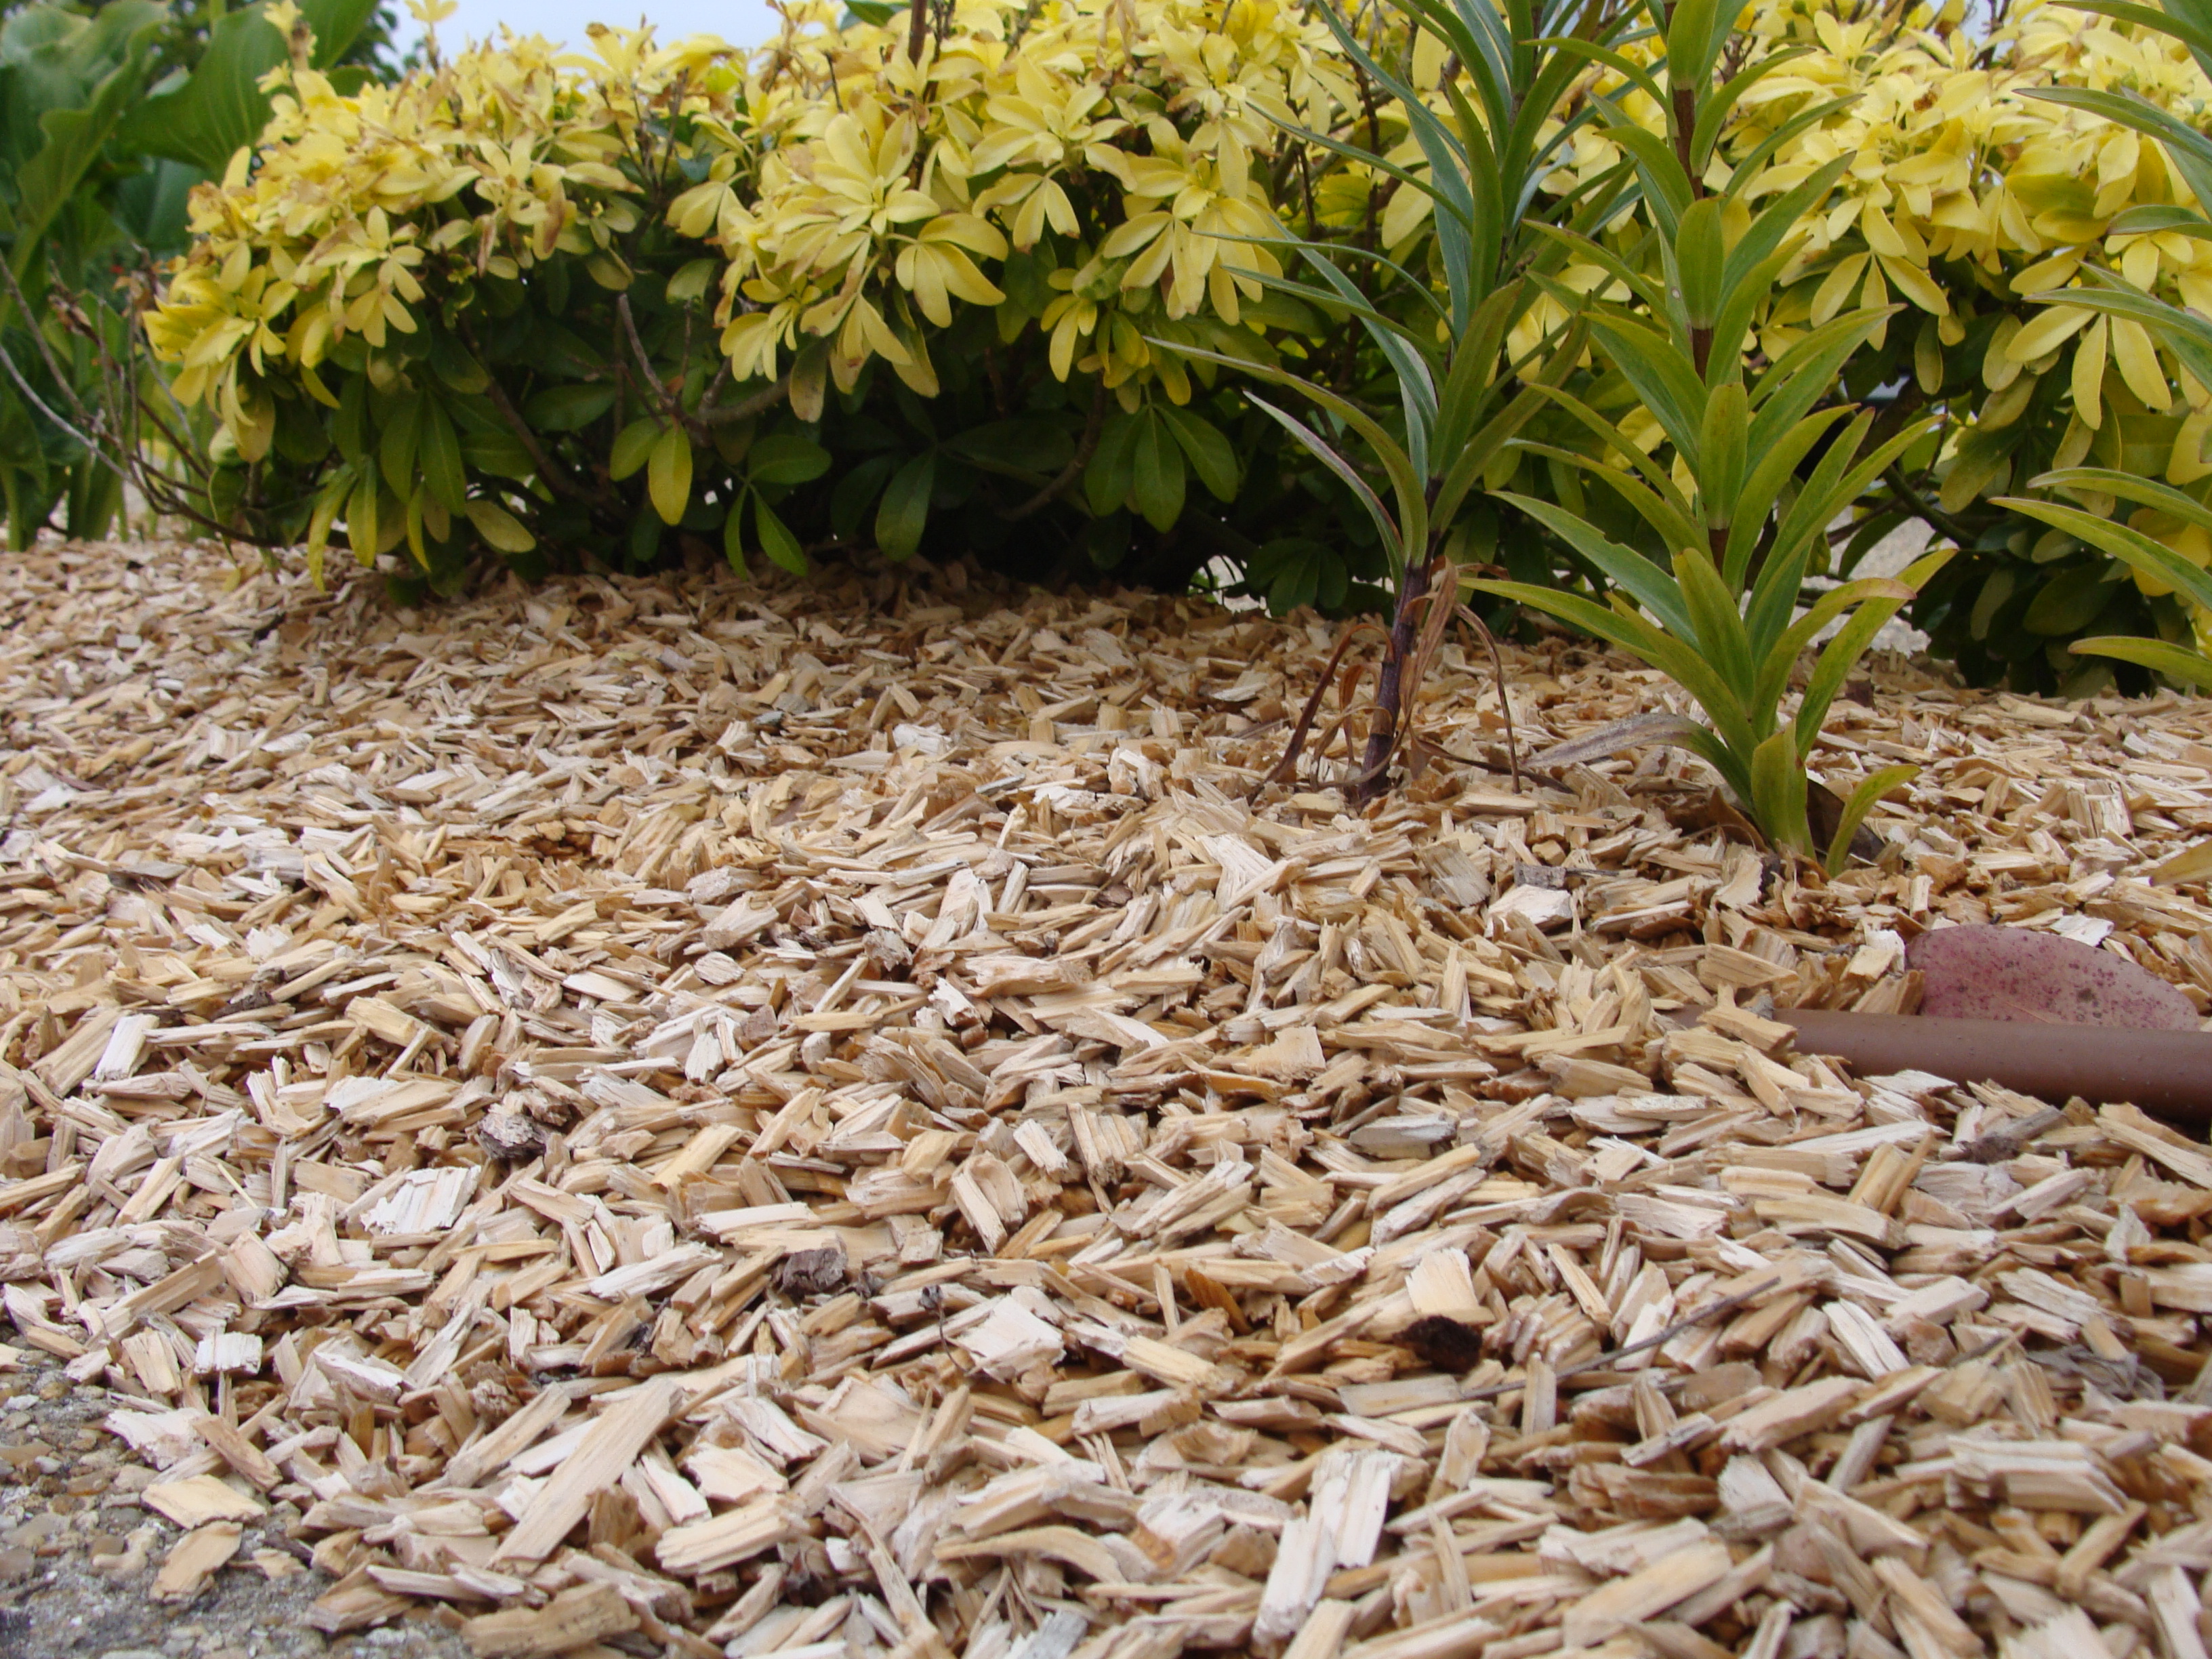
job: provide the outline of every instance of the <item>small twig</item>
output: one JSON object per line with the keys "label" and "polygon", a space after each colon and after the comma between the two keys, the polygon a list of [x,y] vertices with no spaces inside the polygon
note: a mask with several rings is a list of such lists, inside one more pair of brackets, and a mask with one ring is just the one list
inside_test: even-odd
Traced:
{"label": "small twig", "polygon": [[1971,544],[1974,534],[1970,529],[1934,504],[1928,501],[1905,480],[1899,464],[1893,462],[1883,473],[1884,480],[1913,513],[1955,542],[1963,550]]}
{"label": "small twig", "polygon": [[132,481],[130,473],[110,457],[96,441],[82,432],[48,405],[31,386],[4,348],[0,348],[0,363],[26,399],[50,422],[75,440],[118,477],[128,483]]}
{"label": "small twig", "polygon": [[[503,421],[517,438],[537,468],[538,474],[556,493],[575,501],[597,506],[599,497],[579,486],[550,460],[533,432],[514,408],[495,374],[489,374],[485,393]],[[457,329],[469,350],[482,362],[483,356],[465,321]]]}
{"label": "small twig", "polygon": [[1008,522],[1021,520],[1048,506],[1073,484],[1081,476],[1096,451],[1101,435],[1107,409],[1108,394],[1103,380],[1097,389],[1084,433],[1074,453],[1061,472],[1027,501],[1000,515]]}
{"label": "small twig", "polygon": [[646,383],[649,386],[665,416],[672,423],[681,426],[688,425],[680,404],[656,373],[635,324],[627,295],[617,296],[617,313]]}
{"label": "small twig", "polygon": [[[1689,1330],[1780,1288],[1779,1275],[1774,1283],[1760,1285],[1723,1298],[1671,1324],[1652,1336],[1555,1372],[1555,1381],[1559,1382],[1589,1371],[1610,1369],[1620,1360],[1662,1346]],[[1517,1382],[1489,1386],[1461,1395],[1462,1401],[1498,1397],[1522,1389],[1526,1383]]]}
{"label": "small twig", "polygon": [[1461,616],[1474,625],[1481,637],[1492,659],[1505,732],[1511,779],[1516,794],[1522,787],[1516,737],[1500,649],[1493,635],[1478,614],[1462,603],[1455,607]]}
{"label": "small twig", "polygon": [[[51,375],[68,399],[79,421],[88,427],[97,424],[77,397],[70,380],[63,372],[49,344],[38,326],[37,319],[8,260],[0,258],[0,277],[3,277]],[[68,424],[56,420],[58,426]]]}
{"label": "small twig", "polygon": [[1296,723],[1284,755],[1273,769],[1256,783],[1248,799],[1255,799],[1266,789],[1294,775],[1306,738],[1323,699],[1334,680],[1335,671],[1347,649],[1361,632],[1370,628],[1381,632],[1378,625],[1364,618],[1352,623],[1341,635]]}
{"label": "small twig", "polygon": [[710,427],[737,422],[751,418],[765,411],[787,397],[789,390],[789,377],[787,374],[766,389],[751,395],[736,404],[726,406],[702,405],[694,418],[701,424]]}
{"label": "small twig", "polygon": [[138,417],[152,423],[176,455],[204,482],[211,475],[210,470],[186,441],[177,434],[161,415],[146,407],[141,398],[137,410]]}

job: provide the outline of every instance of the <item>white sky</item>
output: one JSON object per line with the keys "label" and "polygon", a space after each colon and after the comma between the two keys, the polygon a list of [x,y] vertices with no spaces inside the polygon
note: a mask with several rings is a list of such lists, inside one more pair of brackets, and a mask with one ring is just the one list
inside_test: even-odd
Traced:
{"label": "white sky", "polygon": [[[775,27],[773,15],[763,0],[650,0],[649,5],[620,0],[460,0],[457,12],[438,27],[441,45],[451,50],[466,40],[491,37],[503,23],[519,33],[534,33],[580,49],[586,44],[586,26],[596,21],[634,27],[641,15],[654,24],[658,38],[665,41],[701,33],[718,34],[734,44],[749,46],[767,38]],[[402,7],[402,39],[411,42],[420,29]]]}

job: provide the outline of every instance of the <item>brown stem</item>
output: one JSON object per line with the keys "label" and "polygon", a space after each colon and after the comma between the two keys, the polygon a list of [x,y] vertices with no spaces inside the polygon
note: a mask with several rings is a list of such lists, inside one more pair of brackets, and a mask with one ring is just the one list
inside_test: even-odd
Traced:
{"label": "brown stem", "polygon": [[1975,538],[1975,531],[1926,499],[1905,478],[1900,465],[1893,462],[1882,476],[1895,495],[1914,513],[1963,549],[1971,545]]}
{"label": "brown stem", "polygon": [[[530,457],[539,476],[555,493],[580,502],[597,504],[598,497],[575,483],[553,463],[540,445],[536,435],[513,405],[495,375],[489,375],[485,393],[497,412]],[[457,325],[465,347],[482,362],[483,356],[465,323]]]}
{"label": "brown stem", "polygon": [[[1364,620],[1355,620],[1343,631],[1292,729],[1285,753],[1275,767],[1255,784],[1247,800],[1255,799],[1267,787],[1294,778],[1298,761],[1322,699],[1334,682],[1335,672],[1348,648],[1359,634],[1375,624]],[[1321,751],[1324,756],[1334,728],[1324,739]]]}
{"label": "brown stem", "polygon": [[1353,799],[1362,804],[1382,793],[1389,758],[1396,745],[1399,726],[1403,715],[1405,669],[1414,646],[1418,617],[1431,577],[1431,563],[1409,564],[1401,585],[1389,638],[1378,673],[1376,720],[1370,732]]}
{"label": "brown stem", "polygon": [[25,399],[46,417],[51,423],[76,441],[88,453],[126,483],[131,481],[130,474],[110,457],[94,439],[71,424],[38,396],[4,349],[0,349],[0,367],[14,382]]}
{"label": "brown stem", "polygon": [[696,423],[708,427],[733,423],[751,418],[773,407],[787,395],[790,380],[787,374],[763,390],[755,393],[735,404],[725,406],[702,406],[694,417]]}
{"label": "brown stem", "polygon": [[689,424],[677,399],[656,373],[639,333],[625,293],[617,298],[617,313],[645,381],[650,388],[663,413],[671,423],[688,428]]}
{"label": "brown stem", "polygon": [[1000,515],[1008,522],[1019,520],[1038,512],[1064,494],[1079,477],[1097,450],[1109,400],[1103,380],[1096,391],[1085,430],[1074,453],[1061,472],[1027,501]]}
{"label": "brown stem", "polygon": [[[72,384],[63,373],[37,322],[37,314],[32,309],[9,262],[0,258],[0,276],[4,276],[9,290],[24,317],[28,330],[52,376],[81,422],[89,428],[99,424],[85,409]],[[56,423],[66,427],[67,423],[57,420]]]}
{"label": "brown stem", "polygon": [[910,9],[909,33],[907,50],[909,62],[917,64],[921,61],[927,27],[927,0],[914,0]]}

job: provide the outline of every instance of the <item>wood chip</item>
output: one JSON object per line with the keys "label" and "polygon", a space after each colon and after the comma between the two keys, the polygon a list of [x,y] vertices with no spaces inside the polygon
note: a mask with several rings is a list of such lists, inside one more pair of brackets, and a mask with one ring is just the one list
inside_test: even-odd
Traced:
{"label": "wood chip", "polygon": [[[1717,827],[1698,763],[1672,751],[1601,757],[1513,786],[1486,665],[1446,646],[1423,701],[1446,756],[1366,814],[1322,787],[1254,793],[1323,651],[1309,625],[1136,595],[1018,595],[922,568],[758,588],[730,577],[577,578],[400,613],[368,580],[327,593],[206,550],[43,545],[0,565],[9,747],[0,765],[0,1297],[15,1341],[118,1395],[109,1430],[154,1471],[143,1502],[185,1528],[155,1593],[189,1598],[268,1511],[289,1504],[330,1578],[310,1617],[332,1636],[439,1605],[486,1659],[617,1652],[1144,1659],[1189,1649],[1326,1658],[2203,1659],[2212,1152],[2124,1105],[2090,1111],[1922,1074],[1865,1079],[1793,1051],[1775,1007],[1911,1008],[1905,940],[1950,922],[2002,922],[2094,939],[2212,1008],[2212,908],[2178,855],[2212,834],[2211,705],[2173,696],[2057,708],[1958,690],[1881,660],[1874,706],[1839,703],[1815,763],[1833,787],[1895,755],[1923,770],[1875,824],[1898,855],[1829,880],[1772,864]],[[1505,653],[1523,738],[1554,746],[1656,705],[1649,672],[1557,641]]]}

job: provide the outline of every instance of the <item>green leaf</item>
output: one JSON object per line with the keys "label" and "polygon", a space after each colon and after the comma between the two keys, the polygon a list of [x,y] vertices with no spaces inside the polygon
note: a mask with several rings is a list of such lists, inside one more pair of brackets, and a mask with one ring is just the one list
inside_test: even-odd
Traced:
{"label": "green leaf", "polygon": [[1807,775],[1789,731],[1777,731],[1759,744],[1750,758],[1751,796],[1744,804],[1759,827],[1776,843],[1809,854],[1813,851],[1806,817]]}
{"label": "green leaf", "polygon": [[1528,283],[1515,283],[1500,289],[1477,307],[1468,331],[1452,344],[1442,389],[1437,395],[1430,434],[1433,453],[1440,462],[1446,457],[1461,459],[1477,423],[1498,395],[1498,362],[1504,335],[1528,302]]}
{"label": "green leaf", "polygon": [[612,384],[567,384],[548,386],[532,395],[526,402],[522,411],[527,424],[539,432],[572,432],[587,426],[605,415],[613,405],[617,393]]}
{"label": "green leaf", "polygon": [[2200,240],[2212,240],[2212,223],[2193,210],[2165,204],[2142,204],[2124,210],[2109,222],[2107,236],[2144,234],[2164,232],[2181,234]]}
{"label": "green leaf", "polygon": [[2173,115],[2133,92],[2111,92],[2078,87],[2046,87],[2021,90],[2029,97],[2089,112],[2115,124],[2128,127],[2159,140],[2200,204],[2212,201],[2212,141]]}
{"label": "green leaf", "polygon": [[1605,127],[1605,136],[1626,150],[1635,161],[1645,201],[1662,234],[1671,237],[1678,228],[1680,214],[1690,206],[1693,197],[1691,184],[1667,138],[1625,120]]}
{"label": "green leaf", "polygon": [[1764,711],[1748,703],[1755,675],[1747,633],[1735,602],[1707,553],[1693,549],[1677,551],[1673,562],[1683,604],[1695,628],[1690,640],[1734,691],[1754,731],[1765,726]]}
{"label": "green leaf", "polygon": [[614,481],[626,480],[645,466],[663,430],[660,422],[650,417],[642,417],[629,423],[616,437],[611,447],[609,472]]}
{"label": "green leaf", "polygon": [[830,524],[833,533],[842,538],[855,535],[869,507],[873,504],[894,471],[901,465],[901,458],[893,453],[871,456],[840,476],[831,492]]}
{"label": "green leaf", "polygon": [[647,488],[653,507],[664,523],[673,526],[681,520],[689,505],[693,479],[694,461],[689,434],[680,425],[670,425],[654,441],[647,459]]}
{"label": "green leaf", "polygon": [[[51,107],[38,116],[39,147],[15,170],[9,265],[20,282],[29,276],[49,228],[68,208],[106,145],[143,95],[148,64],[163,16],[161,9],[134,0],[118,0],[106,9],[117,15],[79,27],[94,40],[72,39],[71,46],[120,52],[121,60],[99,80],[80,107]],[[0,298],[0,322],[4,322],[15,310],[12,295]],[[13,112],[0,111],[0,120],[7,120]]]}
{"label": "green leaf", "polygon": [[1454,523],[1466,498],[1496,457],[1541,410],[1548,397],[1559,395],[1558,387],[1573,371],[1580,359],[1587,334],[1586,323],[1579,317],[1571,324],[1536,380],[1524,384],[1511,401],[1464,441],[1440,451],[1455,456],[1435,490],[1433,520],[1444,524]]}
{"label": "green leaf", "polygon": [[1687,85],[1702,89],[1711,81],[1720,41],[1725,39],[1733,21],[1733,14],[1723,15],[1715,0],[1680,0],[1667,11],[1666,49],[1670,88]]}
{"label": "green leaf", "polygon": [[1235,499],[1238,486],[1238,470],[1234,452],[1226,436],[1205,419],[1187,410],[1170,406],[1158,411],[1201,483],[1216,498],[1224,501]]}
{"label": "green leaf", "polygon": [[[183,87],[143,101],[117,137],[127,147],[184,161],[220,178],[238,149],[256,142],[271,112],[270,96],[257,84],[268,71],[289,60],[286,38],[256,4],[232,11],[218,19],[210,31],[207,49]],[[301,0],[301,21],[314,30],[313,65],[326,69],[342,56],[374,12],[379,0]]]}
{"label": "green leaf", "polygon": [[[1219,364],[1253,376],[1295,388],[1356,432],[1367,443],[1389,477],[1399,510],[1396,523],[1383,514],[1384,543],[1395,572],[1402,568],[1405,548],[1425,549],[1428,539],[1426,480],[1416,471],[1407,452],[1379,422],[1352,400],[1313,382],[1267,364],[1254,363],[1190,345],[1147,336],[1148,344]],[[1302,425],[1254,397],[1250,399],[1298,434],[1334,470],[1344,465],[1341,457]],[[1355,487],[1371,495],[1363,483]]]}
{"label": "green leaf", "polygon": [[1477,591],[1491,592],[1553,616],[1626,650],[1675,680],[1696,698],[1715,721],[1712,745],[1698,749],[1741,797],[1748,797],[1749,778],[1745,762],[1755,743],[1729,691],[1695,651],[1680,637],[1671,637],[1639,616],[1600,605],[1579,595],[1536,585],[1484,578],[1466,584]]}
{"label": "green leaf", "polygon": [[2145,637],[2102,636],[2071,641],[2069,649],[2074,653],[2113,658],[2146,667],[2168,679],[2212,690],[2212,657],[2183,646]]}
{"label": "green leaf", "polygon": [[366,566],[373,563],[380,547],[379,484],[373,471],[363,477],[354,493],[345,514],[348,540],[358,563]]}
{"label": "green leaf", "polygon": [[501,505],[485,498],[471,498],[464,504],[466,515],[486,544],[502,553],[517,554],[530,551],[537,545],[535,536]]}
{"label": "green leaf", "polygon": [[742,489],[728,507],[723,522],[723,540],[726,560],[732,570],[741,574],[745,574],[748,568],[744,544],[744,507],[753,492]]}
{"label": "green leaf", "polygon": [[1909,764],[1897,764],[1875,769],[1860,781],[1843,803],[1836,832],[1826,852],[1824,866],[1830,876],[1839,874],[1848,862],[1851,843],[1874,806],[1892,790],[1917,775],[1921,769]]}
{"label": "green leaf", "polygon": [[1872,422],[1872,411],[1863,411],[1830,447],[1777,528],[1771,556],[1759,575],[1747,617],[1755,641],[1771,638],[1782,630],[1811,567],[1815,545],[1825,550],[1827,530],[1851,501],[1856,500],[1871,483],[1938,422],[1929,416],[1912,422],[1872,453],[1852,462],[1864,433]]}
{"label": "green leaf", "polygon": [[414,489],[421,425],[422,398],[410,392],[396,399],[380,433],[379,441],[379,459],[386,483],[396,495],[405,500]]}
{"label": "green leaf", "polygon": [[1715,388],[1709,396],[1701,429],[1695,470],[1705,523],[1716,529],[1727,529],[1733,521],[1746,471],[1749,417],[1747,397],[1740,382],[1732,380]]}
{"label": "green leaf", "polygon": [[1150,418],[1140,420],[1132,450],[1132,480],[1130,503],[1157,530],[1164,532],[1171,528],[1182,512],[1186,488],[1185,470],[1180,452],[1164,422],[1154,410]]}
{"label": "green leaf", "polygon": [[1382,502],[1349,461],[1304,422],[1253,393],[1246,393],[1251,402],[1277,422],[1352,491],[1376,527],[1395,572],[1404,568],[1405,550],[1397,525]]}
{"label": "green leaf", "polygon": [[[1817,658],[1793,722],[1801,763],[1808,757],[1835,696],[1841,691],[1850,669],[1865,653],[1881,628],[1894,616],[1903,601],[1893,598],[1877,598],[1863,603],[1829,641]],[[1955,550],[1942,548],[1916,561],[1895,579],[1899,586],[1917,592],[1954,556]]]}
{"label": "green leaf", "polygon": [[[1599,265],[1650,309],[1663,309],[1667,302],[1664,283],[1654,281],[1650,275],[1634,269],[1592,237],[1539,222],[1528,227],[1556,252]],[[1547,293],[1565,309],[1572,310],[1585,297],[1548,281],[1544,285]]]}
{"label": "green leaf", "polygon": [[2149,328],[2202,384],[2212,382],[2212,321],[2191,311],[2168,305],[2137,289],[2115,273],[2093,264],[2081,267],[2086,284],[2030,296],[2040,303],[2063,303],[2130,319]]}
{"label": "green leaf", "polygon": [[1720,201],[1710,196],[1695,202],[1683,213],[1672,246],[1680,282],[1685,320],[1692,329],[1711,330],[1722,304],[1726,254],[1722,234]]}
{"label": "green leaf", "polygon": [[1750,396],[1756,414],[1750,434],[1750,453],[1762,454],[1819,403],[1834,393],[1844,365],[1883,319],[1904,308],[1893,304],[1887,307],[1866,308],[1836,319],[1798,340],[1761,376]]}
{"label": "green leaf", "polygon": [[1094,518],[1121,509],[1131,488],[1133,445],[1138,422],[1117,410],[1107,420],[1084,477],[1085,494]]}
{"label": "green leaf", "polygon": [[421,406],[418,461],[423,483],[432,500],[450,513],[463,510],[466,503],[466,479],[461,452],[451,419],[438,398],[424,396]]}
{"label": "green leaf", "polygon": [[1598,568],[1607,579],[1652,613],[1667,633],[1684,641],[1694,638],[1696,632],[1679,585],[1649,558],[1605,537],[1598,529],[1558,504],[1510,493],[1499,496],[1538,520]]}
{"label": "green leaf", "polygon": [[919,549],[927,526],[935,478],[935,451],[931,449],[905,462],[890,479],[879,504],[875,521],[875,538],[878,549],[892,562],[902,562],[912,556]]}
{"label": "green leaf", "polygon": [[789,486],[811,482],[829,471],[832,464],[831,453],[821,445],[799,434],[778,433],[764,435],[754,442],[747,455],[747,474],[754,483]]}
{"label": "green leaf", "polygon": [[1075,441],[1066,423],[1033,417],[988,422],[959,433],[941,446],[948,454],[988,471],[1039,486],[1066,466],[1074,453]]}
{"label": "green leaf", "polygon": [[[1399,325],[1366,308],[1357,287],[1333,263],[1308,244],[1300,249],[1329,283],[1357,307],[1355,313],[1370,340],[1385,358],[1399,386],[1405,418],[1406,447],[1413,471],[1423,477],[1428,474],[1428,443],[1436,422],[1437,397],[1430,368]],[[1463,336],[1482,332],[1470,323],[1462,322],[1458,331]]]}
{"label": "green leaf", "polygon": [[319,592],[323,592],[325,554],[331,530],[357,480],[356,470],[349,463],[335,468],[318,499],[311,518],[305,549],[311,580]]}
{"label": "green leaf", "polygon": [[1839,404],[1799,422],[1777,443],[1761,453],[1736,492],[1731,510],[1730,532],[1724,554],[1723,575],[1732,587],[1740,587],[1747,577],[1752,556],[1783,488],[1795,477],[1796,468],[1814,443],[1837,422],[1850,416],[1849,406]]}
{"label": "green leaf", "polygon": [[806,575],[809,566],[804,551],[797,538],[763,498],[755,494],[755,529],[765,554],[773,562],[794,574]]}
{"label": "green leaf", "polygon": [[1861,578],[1822,594],[1771,642],[1760,644],[1761,634],[1752,631],[1760,671],[1749,698],[1752,706],[1764,708],[1778,708],[1798,658],[1824,628],[1858,605],[1882,600],[1894,601],[1891,610],[1914,596],[1915,589],[1892,578]]}
{"label": "green leaf", "polygon": [[[2142,505],[2212,531],[2212,507],[2172,486],[2137,475],[2104,468],[2070,468],[2046,472],[2030,480],[2032,488],[2107,494]],[[2013,505],[2008,500],[1991,505]]]}
{"label": "green leaf", "polygon": [[670,278],[666,290],[667,298],[674,304],[701,298],[726,267],[720,258],[704,258],[690,260]]}
{"label": "green leaf", "polygon": [[2079,633],[2101,614],[2112,598],[2112,585],[2119,574],[2112,565],[2089,562],[2063,571],[2042,586],[2023,615],[2021,624],[2033,633],[2046,635],[2072,635]]}
{"label": "green leaf", "polygon": [[1740,100],[1765,76],[1810,53],[1810,46],[1797,46],[1778,50],[1731,77],[1721,86],[1700,99],[1692,132],[1692,164],[1701,172],[1710,161],[1716,142]]}
{"label": "green leaf", "polygon": [[490,378],[487,371],[453,334],[440,327],[431,331],[430,358],[433,370],[441,382],[453,392],[467,398],[480,395],[489,387]]}
{"label": "green leaf", "polygon": [[1670,340],[1650,325],[1616,315],[1596,315],[1590,321],[1609,359],[1628,381],[1680,453],[1695,454],[1707,391],[1690,359]]}
{"label": "green leaf", "polygon": [[[1603,465],[1600,459],[1579,453],[1531,441],[1522,447],[1575,465],[1620,490],[1660,533],[1667,546],[1698,545],[1700,537],[1697,520],[1667,466],[1643,451],[1622,433],[1618,418],[1609,419],[1564,391],[1546,387],[1544,392],[1550,400],[1565,409],[1626,464],[1626,470]],[[1616,479],[1632,484],[1629,471],[1643,479],[1643,488],[1626,489]]]}

